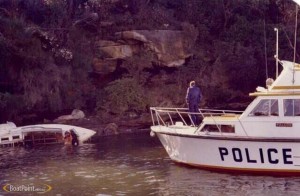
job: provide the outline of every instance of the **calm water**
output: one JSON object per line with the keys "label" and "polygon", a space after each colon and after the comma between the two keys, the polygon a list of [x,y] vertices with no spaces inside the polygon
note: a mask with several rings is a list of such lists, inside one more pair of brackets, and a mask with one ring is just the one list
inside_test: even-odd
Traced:
{"label": "calm water", "polygon": [[[43,183],[49,185],[54,189],[43,195],[147,195],[217,195],[257,195],[300,195],[300,177],[277,177],[234,175],[217,173],[176,165],[169,159],[163,148],[157,139],[149,137],[149,134],[125,135],[101,138],[98,143],[90,144],[86,144],[76,148],[61,146],[44,146],[32,149],[18,148],[0,148],[0,184],[1,186],[0,195],[14,195],[1,189],[7,184],[20,185],[31,185],[38,186]],[[37,195],[37,193],[31,192],[26,192],[25,194]],[[17,195],[24,195],[24,193]]]}

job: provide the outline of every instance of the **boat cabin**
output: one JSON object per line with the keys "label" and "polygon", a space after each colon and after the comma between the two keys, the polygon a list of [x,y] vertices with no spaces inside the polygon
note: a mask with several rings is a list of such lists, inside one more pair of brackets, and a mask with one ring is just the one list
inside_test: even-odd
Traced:
{"label": "boat cabin", "polygon": [[295,78],[300,78],[300,66],[291,62],[286,61],[282,61],[283,68],[284,68],[280,75],[268,89],[261,87],[257,88],[258,92],[250,93],[250,96],[257,96],[242,114],[226,113],[220,115],[216,115],[212,113],[208,116],[204,118],[202,123],[198,130],[200,132],[204,132],[207,134],[221,135],[228,134],[240,136],[277,137],[300,137],[300,80]]}
{"label": "boat cabin", "polygon": [[48,128],[31,126],[26,126],[28,127],[21,128],[12,134],[10,131],[5,134],[5,133],[0,135],[0,147],[11,146],[26,145],[30,145],[30,146],[34,145],[43,144],[62,143],[64,142],[63,137],[63,130],[59,128]]}

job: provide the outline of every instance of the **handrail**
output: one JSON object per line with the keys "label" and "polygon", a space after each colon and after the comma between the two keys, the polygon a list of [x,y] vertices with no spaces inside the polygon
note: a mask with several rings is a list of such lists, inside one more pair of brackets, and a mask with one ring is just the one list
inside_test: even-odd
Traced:
{"label": "handrail", "polygon": [[[171,125],[175,124],[177,117],[185,126],[189,126],[186,120],[188,119],[192,126],[196,126],[192,120],[191,115],[199,115],[202,119],[206,117],[211,117],[214,123],[217,127],[218,131],[222,134],[221,126],[220,125],[214,117],[223,116],[227,114],[236,115],[239,115],[243,113],[243,111],[231,110],[206,109],[198,109],[198,112],[189,112],[188,108],[172,108],[154,107],[150,107],[151,115],[153,123],[154,126],[164,124],[162,125],[166,126],[170,124],[165,122],[169,118]],[[248,135],[242,123],[238,117],[236,116],[239,124],[247,137]],[[154,119],[153,115],[153,111],[156,116],[156,119]],[[167,119],[163,115],[168,115]]]}
{"label": "handrail", "polygon": [[[154,107],[150,107],[150,110],[153,111],[157,112],[172,113],[172,112],[174,113],[191,114],[207,114],[216,115],[233,114],[242,114],[243,112],[244,111],[230,110],[225,110],[207,109],[199,109],[199,112],[190,112],[189,113],[188,108],[170,108]],[[181,110],[183,111],[180,111]]]}
{"label": "handrail", "polygon": [[151,118],[152,120],[153,126],[155,126],[155,124],[154,120],[152,107],[150,107]]}
{"label": "handrail", "polygon": [[178,114],[181,118],[185,125],[187,125],[186,121],[184,119],[181,114],[177,111]]}
{"label": "handrail", "polygon": [[[197,114],[204,113],[204,111],[208,111],[212,114],[227,114],[231,113],[230,114],[234,113],[238,114],[242,114],[243,111],[229,110],[221,110],[205,109],[198,109],[202,111],[203,112],[197,112]],[[184,111],[178,111],[183,109],[181,108],[171,108],[174,110],[172,110],[169,108],[156,108],[152,107],[149,109],[159,112],[174,112],[187,113],[185,114],[189,113],[190,115],[191,111],[190,113],[187,108],[185,108],[186,112]]]}
{"label": "handrail", "polygon": [[170,113],[168,111],[168,115],[171,121],[171,124],[174,124],[173,119],[171,117]]}

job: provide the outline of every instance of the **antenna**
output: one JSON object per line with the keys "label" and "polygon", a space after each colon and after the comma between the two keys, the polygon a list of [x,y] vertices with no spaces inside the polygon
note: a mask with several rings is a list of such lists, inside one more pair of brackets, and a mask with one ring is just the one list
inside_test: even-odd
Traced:
{"label": "antenna", "polygon": [[296,5],[296,14],[295,18],[296,17],[295,21],[295,25],[294,40],[294,53],[293,64],[294,62],[293,71],[293,77],[292,82],[294,85],[295,79],[295,68],[296,52],[296,46],[297,30],[297,21],[298,9],[298,5]]}
{"label": "antenna", "polygon": [[264,19],[264,47],[265,57],[265,61],[266,75],[266,80],[268,77],[268,69],[267,54],[267,45],[266,41],[267,43],[266,38],[267,40],[266,35],[266,27],[265,16]]}
{"label": "antenna", "polygon": [[276,52],[275,56],[276,62],[276,79],[278,76],[278,65],[279,57],[278,50],[279,52],[278,41],[278,28],[274,28],[274,30],[276,33]]}

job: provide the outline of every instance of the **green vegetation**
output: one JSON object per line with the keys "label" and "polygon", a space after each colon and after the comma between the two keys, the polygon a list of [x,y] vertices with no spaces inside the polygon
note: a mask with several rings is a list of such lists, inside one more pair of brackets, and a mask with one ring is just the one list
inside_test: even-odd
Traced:
{"label": "green vegetation", "polygon": [[100,106],[107,111],[108,111],[114,114],[123,114],[127,111],[131,111],[144,112],[146,111],[146,106],[148,105],[147,98],[144,93],[144,91],[141,85],[135,80],[131,78],[122,78],[124,79],[119,79],[112,82],[108,84],[108,86],[104,89],[106,96],[104,96],[104,100],[101,99],[102,104],[101,102],[99,105]]}
{"label": "green vegetation", "polygon": [[[291,60],[293,53],[292,45],[293,41],[294,11],[295,5],[292,1],[280,0],[263,1],[259,0],[185,0],[152,0],[148,1],[128,0],[121,1],[69,0],[0,0],[0,123],[7,120],[23,123],[22,118],[28,114],[58,114],[77,108],[91,114],[121,116],[128,112],[143,113],[148,112],[148,106],[185,106],[184,98],[189,81],[196,80],[204,94],[203,106],[217,107],[230,101],[244,100],[248,93],[254,90],[257,85],[263,86],[266,78],[265,47],[266,42],[268,70],[268,77],[274,77],[275,34],[273,28],[278,26],[280,33],[280,58]],[[112,68],[105,64],[112,73],[100,74],[93,73],[93,64],[95,57],[99,57],[94,43],[100,40],[109,40],[117,42],[115,33],[127,30],[182,30],[184,36],[189,38],[182,45],[191,55],[182,66],[169,68],[161,65],[153,52],[147,51],[116,61],[116,68]],[[47,116],[39,115],[41,120]],[[93,18],[91,14],[98,16]]]}

